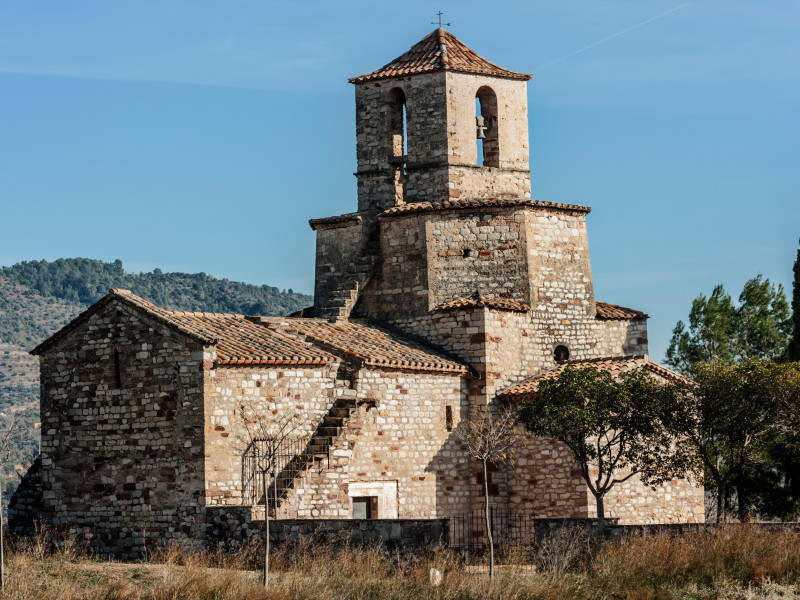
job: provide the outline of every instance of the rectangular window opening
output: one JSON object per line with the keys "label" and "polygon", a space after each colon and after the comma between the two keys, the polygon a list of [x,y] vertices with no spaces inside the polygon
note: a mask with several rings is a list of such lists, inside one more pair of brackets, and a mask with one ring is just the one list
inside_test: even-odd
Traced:
{"label": "rectangular window opening", "polygon": [[377,497],[352,497],[352,507],[353,519],[370,519],[377,518]]}
{"label": "rectangular window opening", "polygon": [[451,405],[446,405],[445,410],[445,420],[446,430],[450,433],[453,429],[453,413]]}

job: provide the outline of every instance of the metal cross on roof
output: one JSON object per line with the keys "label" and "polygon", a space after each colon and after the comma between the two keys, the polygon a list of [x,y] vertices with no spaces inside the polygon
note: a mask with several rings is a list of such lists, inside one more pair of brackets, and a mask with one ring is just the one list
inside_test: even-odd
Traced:
{"label": "metal cross on roof", "polygon": [[[452,25],[450,24],[452,23],[443,23],[442,20],[442,15],[445,14],[441,11],[439,11],[438,13],[437,11],[438,21],[438,25],[441,29],[443,25],[448,26]],[[436,24],[436,22],[431,22],[431,24]]]}

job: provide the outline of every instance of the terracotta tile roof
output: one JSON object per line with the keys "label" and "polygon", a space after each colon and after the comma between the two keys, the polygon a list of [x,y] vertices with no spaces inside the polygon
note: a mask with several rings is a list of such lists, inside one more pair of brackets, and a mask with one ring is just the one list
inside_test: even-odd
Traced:
{"label": "terracotta tile roof", "polygon": [[689,382],[687,378],[679,373],[650,360],[647,355],[608,357],[570,361],[561,364],[549,371],[528,379],[501,392],[498,397],[505,400],[520,400],[536,392],[541,381],[556,379],[567,367],[582,368],[593,367],[598,370],[606,371],[613,375],[632,370],[645,369],[667,380]]}
{"label": "terracotta tile roof", "polygon": [[118,300],[143,312],[149,316],[203,344],[216,347],[218,364],[307,365],[322,365],[334,360],[333,356],[317,348],[281,335],[253,322],[242,315],[230,314],[175,311],[164,309],[134,295],[129,290],[111,289],[109,294],[31,352],[39,355],[72,330],[77,328],[93,314],[113,300]]}
{"label": "terracotta tile roof", "polygon": [[604,320],[621,320],[644,319],[649,319],[649,315],[641,311],[603,302],[596,301],[596,318]]}
{"label": "terracotta tile roof", "polygon": [[321,319],[256,318],[261,322],[279,330],[294,331],[307,341],[333,354],[349,360],[353,360],[363,365],[404,370],[466,374],[470,372],[468,366],[400,335],[367,322],[357,321],[338,322],[334,323]]}
{"label": "terracotta tile roof", "polygon": [[520,207],[547,208],[570,212],[589,213],[591,208],[578,205],[565,204],[521,198],[481,198],[479,199],[461,199],[438,202],[428,202],[412,203],[395,206],[384,211],[379,217],[384,218],[418,213],[435,212],[450,210],[501,207]]}
{"label": "terracotta tile roof", "polygon": [[508,299],[497,297],[485,297],[479,291],[470,296],[458,298],[435,307],[432,311],[448,311],[469,308],[485,308],[504,311],[519,312],[527,312],[528,308],[524,305],[518,302]]}
{"label": "terracotta tile roof", "polygon": [[413,46],[405,53],[379,69],[370,73],[349,79],[350,83],[360,83],[383,79],[441,71],[451,71],[527,81],[532,75],[506,70],[478,55],[448,31],[440,28],[435,30]]}

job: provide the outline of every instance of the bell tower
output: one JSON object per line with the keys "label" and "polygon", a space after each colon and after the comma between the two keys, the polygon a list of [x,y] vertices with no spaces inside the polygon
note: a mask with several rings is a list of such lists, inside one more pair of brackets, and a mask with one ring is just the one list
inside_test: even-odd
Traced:
{"label": "bell tower", "polygon": [[478,55],[446,30],[439,27],[402,55],[376,71],[350,79],[356,89],[358,212],[381,211],[408,203],[441,202],[453,199],[499,198],[530,198],[530,184],[526,82],[532,76],[503,69]]}
{"label": "bell tower", "polygon": [[[410,226],[388,223],[396,210],[415,210],[457,202],[489,205],[531,203],[526,83],[532,76],[501,68],[478,55],[450,33],[439,27],[412,47],[406,53],[377,70],[349,80],[355,85],[357,150],[358,208],[354,213],[309,221],[317,233],[314,316],[336,320],[347,320],[353,313],[388,322],[395,314],[422,314],[442,298],[449,299],[467,285],[471,294],[476,283],[492,289],[498,285],[517,287],[505,295],[527,301],[530,297],[525,270],[512,265],[515,272],[472,273],[446,258],[454,250],[436,249],[445,253],[445,268],[441,274],[429,264],[428,253],[434,245],[433,223]],[[514,240],[500,242],[506,254],[516,252],[524,236],[517,231],[502,234]],[[458,258],[481,256],[480,265],[483,269],[486,255],[473,247],[458,249]],[[399,247],[408,250],[405,254],[394,256]],[[407,242],[420,247],[405,248]]]}

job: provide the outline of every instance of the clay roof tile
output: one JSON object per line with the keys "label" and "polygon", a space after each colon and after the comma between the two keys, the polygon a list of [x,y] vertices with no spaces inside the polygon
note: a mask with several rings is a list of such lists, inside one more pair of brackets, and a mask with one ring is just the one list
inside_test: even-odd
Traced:
{"label": "clay roof tile", "polygon": [[526,81],[530,79],[531,75],[512,71],[502,68],[480,56],[469,48],[455,36],[442,28],[438,28],[426,36],[402,55],[375,71],[350,79],[351,84],[447,70],[451,71]]}
{"label": "clay roof tile", "polygon": [[578,368],[585,368],[592,367],[598,370],[608,372],[613,375],[632,370],[645,369],[666,380],[690,383],[690,380],[681,374],[653,361],[646,355],[603,357],[564,362],[553,369],[525,380],[501,392],[498,397],[504,400],[522,400],[536,393],[541,381],[556,379],[567,367]]}
{"label": "clay roof tile", "polygon": [[649,315],[644,312],[604,302],[596,301],[596,318],[603,320],[622,320],[645,319],[649,319]]}
{"label": "clay roof tile", "polygon": [[129,290],[112,289],[106,296],[33,350],[32,354],[41,354],[71,331],[78,328],[95,313],[115,299],[138,310],[168,327],[190,337],[204,345],[216,346],[217,364],[326,364],[335,358],[331,355],[309,344],[289,338],[260,325],[240,314],[176,311],[168,310],[155,305],[133,294]]}
{"label": "clay roof tile", "polygon": [[463,374],[471,372],[468,365],[393,332],[366,321],[353,320],[333,323],[323,319],[285,319],[263,317],[256,319],[279,332],[284,328],[290,328],[297,331],[304,340],[332,354],[353,359],[367,366],[378,366],[405,370]]}

